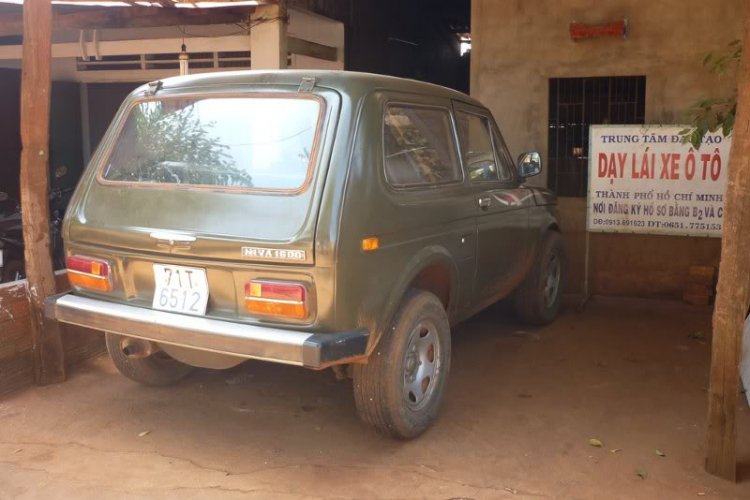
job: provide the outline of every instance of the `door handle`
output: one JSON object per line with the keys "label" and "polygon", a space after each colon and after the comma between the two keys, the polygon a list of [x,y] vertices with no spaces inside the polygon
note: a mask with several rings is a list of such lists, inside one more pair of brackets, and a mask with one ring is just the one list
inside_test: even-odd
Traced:
{"label": "door handle", "polygon": [[483,196],[478,199],[478,203],[480,208],[485,209],[485,210],[489,208],[491,204],[491,197],[487,196]]}
{"label": "door handle", "polygon": [[192,235],[166,232],[152,232],[149,236],[157,241],[157,247],[166,248],[176,248],[185,249],[190,248],[190,244],[196,241],[196,237]]}

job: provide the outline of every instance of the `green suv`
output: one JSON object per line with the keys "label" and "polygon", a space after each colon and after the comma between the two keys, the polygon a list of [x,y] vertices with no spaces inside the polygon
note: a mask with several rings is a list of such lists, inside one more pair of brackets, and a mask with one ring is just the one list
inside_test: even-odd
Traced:
{"label": "green suv", "polygon": [[556,198],[549,190],[525,186],[525,179],[542,171],[539,153],[526,153],[515,164],[488,109],[460,92],[416,81],[347,72],[280,71],[209,74],[161,80],[138,88],[124,102],[81,180],[66,215],[64,227],[68,273],[73,291],[47,300],[47,315],[61,322],[105,331],[107,348],[116,367],[127,377],[146,384],[163,385],[185,378],[195,367],[230,368],[251,358],[317,369],[331,367],[352,377],[357,408],[363,420],[381,432],[400,438],[416,437],[433,423],[446,389],[451,359],[450,326],[511,295],[521,319],[534,324],[549,324],[560,312],[566,261],[554,213]]}

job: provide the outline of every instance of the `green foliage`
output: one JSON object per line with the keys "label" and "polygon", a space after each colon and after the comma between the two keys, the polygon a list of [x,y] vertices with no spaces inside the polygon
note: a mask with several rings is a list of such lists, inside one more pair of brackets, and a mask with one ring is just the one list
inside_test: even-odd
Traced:
{"label": "green foliage", "polygon": [[[192,104],[175,111],[165,110],[166,102],[148,102],[136,107],[123,132],[118,150],[115,161],[124,165],[114,171],[109,180],[161,183],[252,187],[252,176],[236,167],[233,158],[227,154],[228,147],[210,134],[213,123],[204,123],[196,116]],[[134,134],[132,143],[124,136]]]}
{"label": "green foliage", "polygon": [[[697,149],[699,149],[706,134],[716,132],[720,130],[725,137],[730,135],[734,128],[737,106],[737,92],[736,89],[732,96],[723,98],[711,98],[703,99],[694,104],[687,112],[692,127],[680,131],[683,143],[688,143]],[[728,49],[725,53],[718,55],[710,52],[703,60],[704,67],[713,74],[719,76],[729,73],[736,73],[742,54],[742,47],[741,40],[735,40],[729,44]]]}
{"label": "green foliage", "polygon": [[729,44],[729,48],[724,54],[718,55],[711,53],[707,54],[703,61],[703,65],[712,73],[716,75],[721,75],[726,73],[728,68],[735,70],[741,58],[742,52],[742,45],[741,40],[737,39]]}

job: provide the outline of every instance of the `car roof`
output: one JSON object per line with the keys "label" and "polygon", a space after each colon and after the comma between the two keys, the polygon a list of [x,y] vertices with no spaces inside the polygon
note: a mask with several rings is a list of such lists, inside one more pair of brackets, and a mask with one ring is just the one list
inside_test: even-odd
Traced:
{"label": "car roof", "polygon": [[[330,88],[358,99],[373,90],[388,90],[428,95],[456,100],[484,108],[480,102],[461,92],[441,86],[420,81],[376,74],[346,71],[324,70],[248,70],[206,73],[184,76],[173,77],[161,80],[161,89],[184,89],[215,86],[252,84],[275,85],[294,85],[299,86],[304,78],[315,78],[317,86]],[[136,93],[146,91],[149,87],[145,85],[137,89]]]}

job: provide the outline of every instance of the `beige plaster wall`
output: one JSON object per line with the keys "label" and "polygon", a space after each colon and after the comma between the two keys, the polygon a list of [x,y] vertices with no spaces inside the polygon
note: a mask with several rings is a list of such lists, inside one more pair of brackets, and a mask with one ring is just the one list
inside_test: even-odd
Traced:
{"label": "beige plaster wall", "polygon": [[[700,97],[726,95],[735,86],[733,77],[716,78],[702,67],[702,59],[708,52],[719,51],[741,36],[747,1],[740,0],[472,0],[472,46],[471,93],[492,110],[513,153],[539,149],[547,159],[547,135],[549,78],[646,75],[646,123],[685,123],[685,110]],[[652,236],[595,235],[592,239],[591,288],[596,294],[680,296],[684,288],[689,264],[719,265],[720,240]],[[568,199],[561,202],[562,227],[571,257],[571,291],[580,291],[583,281],[585,224],[585,199]],[[630,32],[627,40],[615,37],[572,41],[568,30],[572,21],[598,25],[618,20],[628,17]],[[529,183],[547,185],[546,173]]]}

